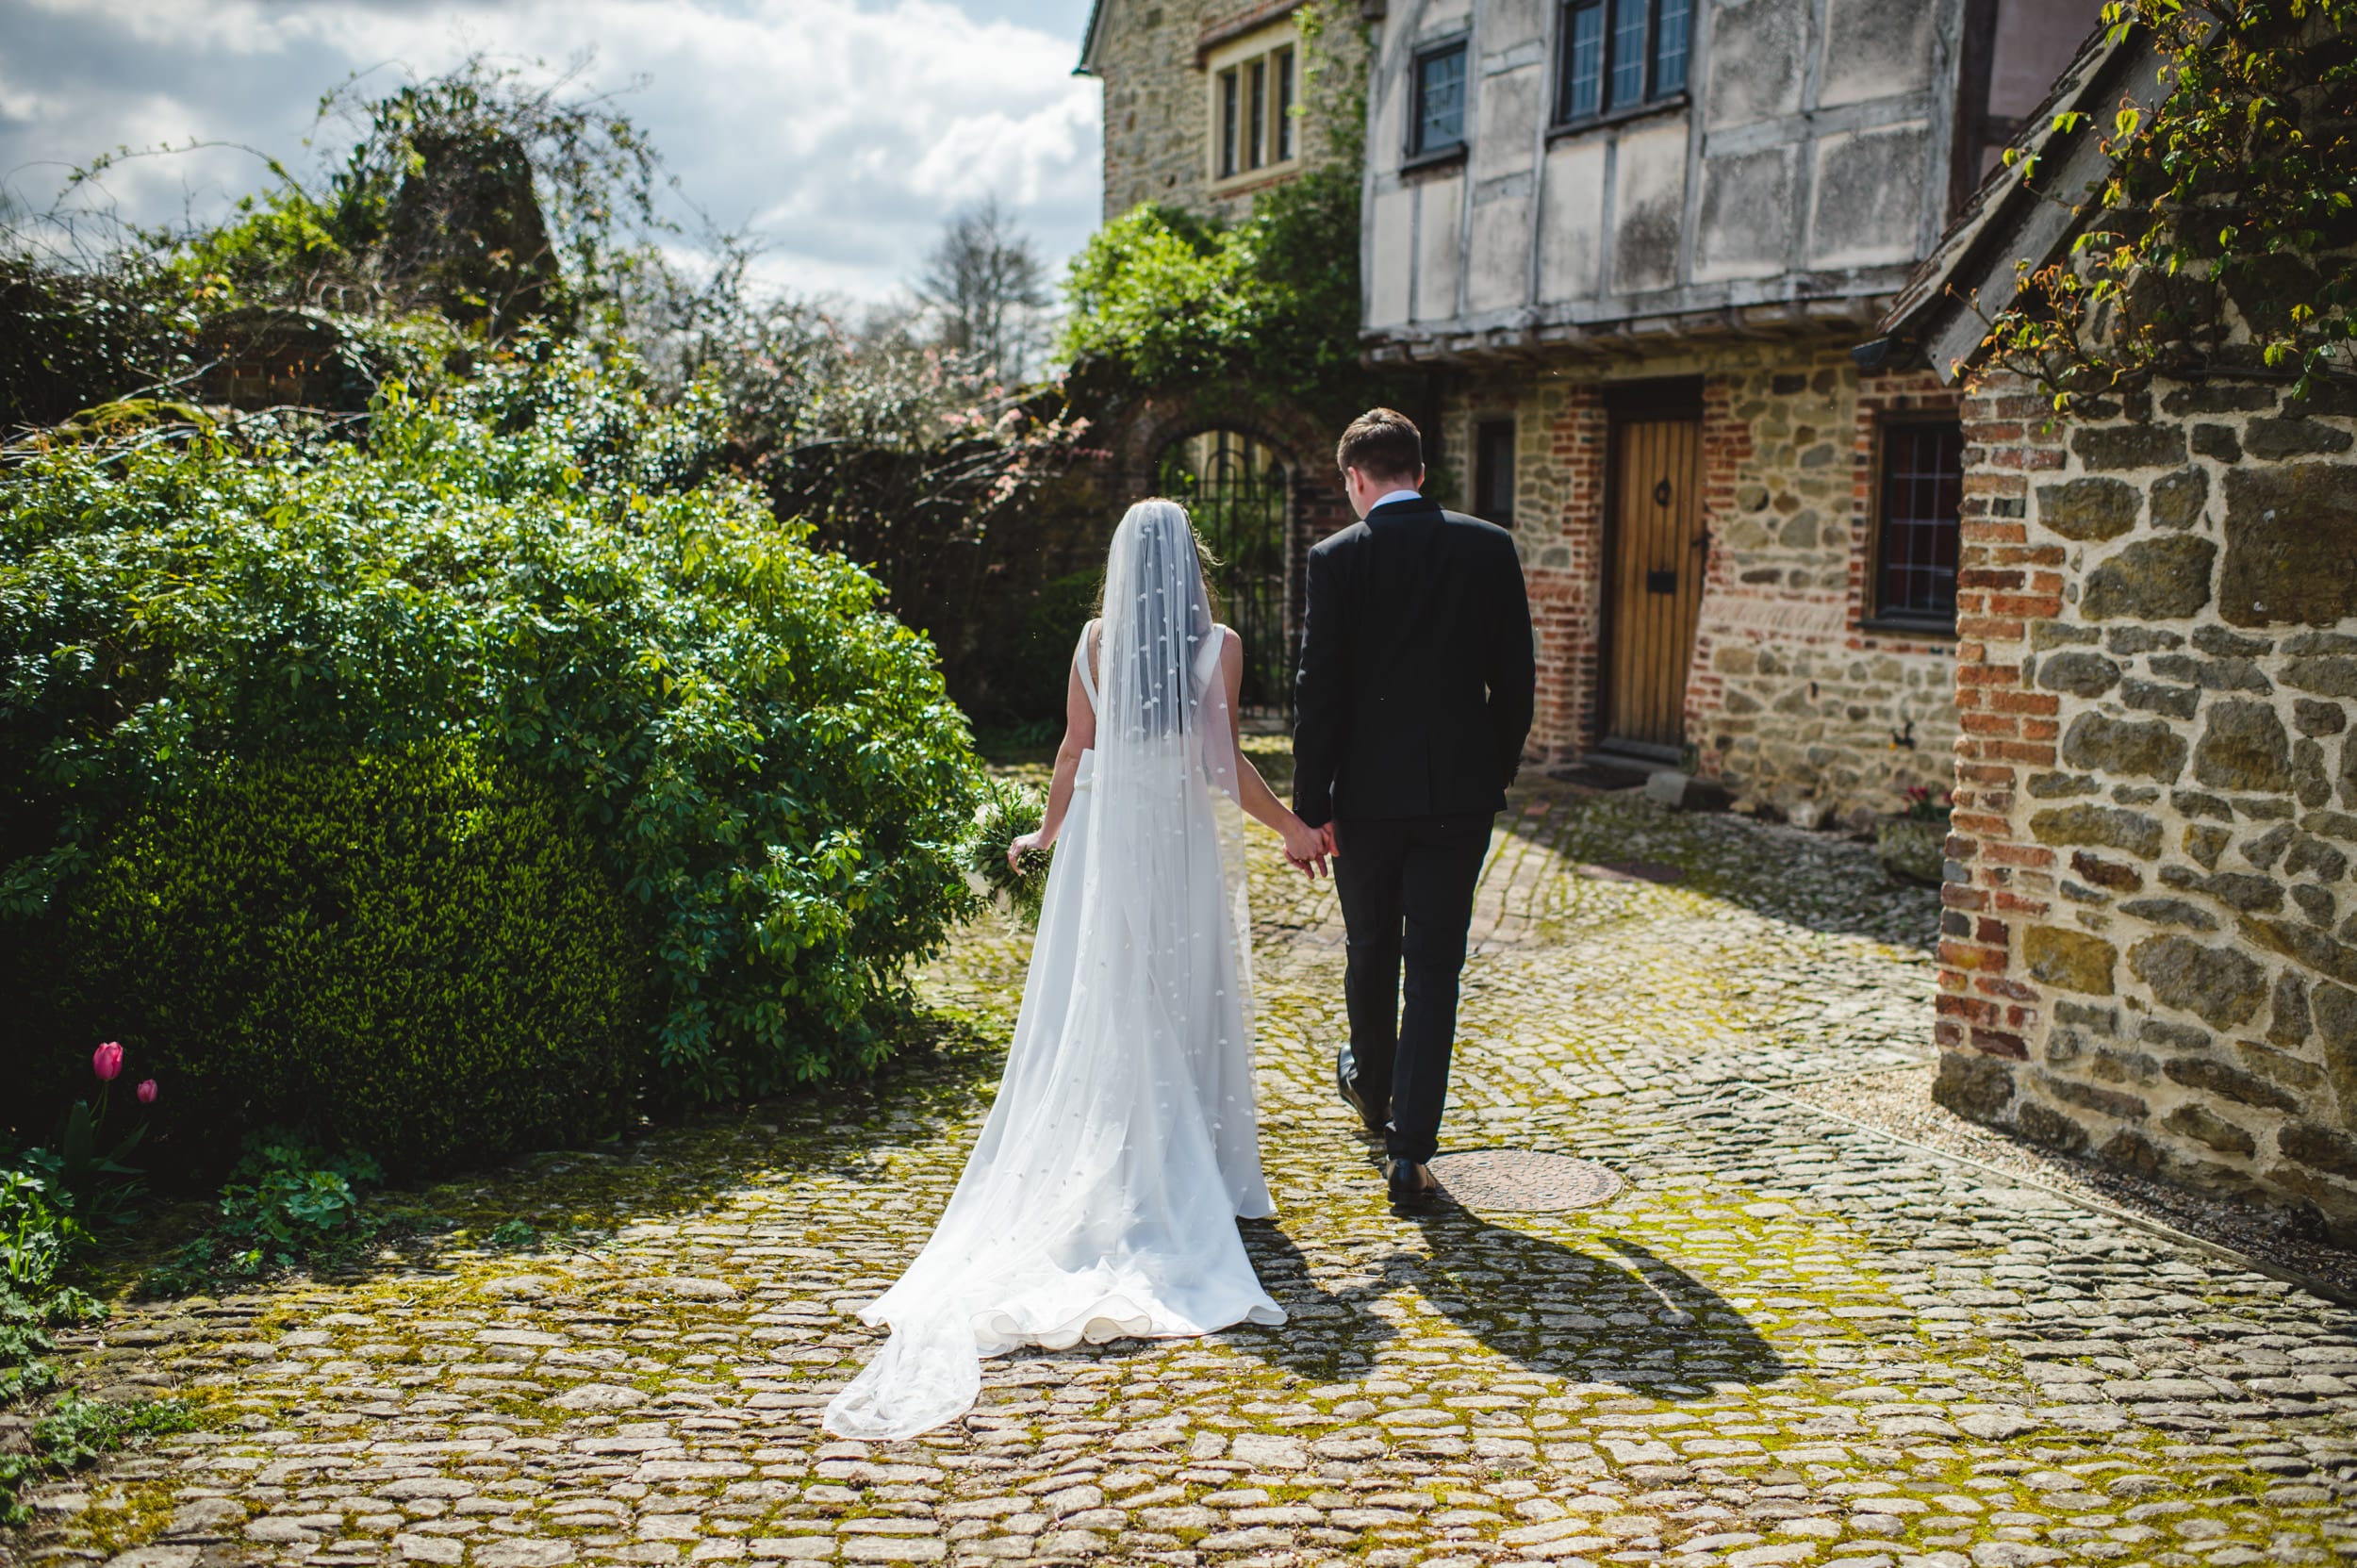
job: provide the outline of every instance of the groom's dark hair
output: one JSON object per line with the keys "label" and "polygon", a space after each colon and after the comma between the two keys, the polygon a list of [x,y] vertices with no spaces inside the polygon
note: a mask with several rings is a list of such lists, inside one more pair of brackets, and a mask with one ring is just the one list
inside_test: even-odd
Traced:
{"label": "groom's dark hair", "polygon": [[1354,419],[1342,437],[1337,449],[1338,469],[1344,470],[1356,468],[1375,481],[1414,482],[1424,466],[1419,430],[1405,415],[1387,407],[1376,407]]}

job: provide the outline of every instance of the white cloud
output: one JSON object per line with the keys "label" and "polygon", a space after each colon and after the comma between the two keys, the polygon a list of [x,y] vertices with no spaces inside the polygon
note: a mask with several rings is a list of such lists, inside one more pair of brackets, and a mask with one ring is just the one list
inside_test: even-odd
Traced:
{"label": "white cloud", "polygon": [[[1098,88],[1071,74],[1079,35],[983,17],[944,0],[0,0],[0,167],[23,196],[40,202],[68,166],[109,146],[196,140],[244,142],[299,162],[317,96],[355,71],[385,84],[446,68],[472,51],[556,69],[594,50],[583,85],[595,90],[649,81],[623,103],[667,155],[687,195],[724,226],[748,226],[766,246],[762,275],[798,289],[882,298],[911,276],[946,216],[993,191],[1057,260],[1095,226],[1098,202]],[[251,156],[217,150],[126,164],[107,183],[128,216],[151,222],[220,207],[265,177]]]}

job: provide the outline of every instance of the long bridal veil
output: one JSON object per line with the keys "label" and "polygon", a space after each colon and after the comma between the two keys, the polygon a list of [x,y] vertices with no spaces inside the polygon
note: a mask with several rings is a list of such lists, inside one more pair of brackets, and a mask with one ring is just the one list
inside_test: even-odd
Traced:
{"label": "long bridal veil", "polygon": [[889,1342],[827,1409],[825,1426],[841,1436],[904,1438],[962,1415],[980,1394],[979,1359],[1029,1344],[1056,1348],[1121,1337],[1202,1334],[1242,1320],[1284,1321],[1254,1275],[1232,1220],[1274,1212],[1259,1166],[1250,1067],[1250,984],[1234,723],[1219,669],[1221,645],[1186,514],[1171,502],[1145,502],[1129,510],[1112,541],[1096,680],[1096,739],[1054,862],[1022,1005],[999,1092],[954,1194],[924,1250],[888,1293],[860,1311],[865,1322],[892,1326]]}

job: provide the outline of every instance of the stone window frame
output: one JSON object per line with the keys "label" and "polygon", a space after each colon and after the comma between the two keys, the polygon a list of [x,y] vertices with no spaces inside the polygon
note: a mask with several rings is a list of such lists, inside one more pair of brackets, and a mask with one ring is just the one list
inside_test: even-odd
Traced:
{"label": "stone window frame", "polygon": [[[1470,30],[1458,30],[1417,44],[1409,57],[1402,173],[1463,162],[1470,153],[1474,78]],[[1428,61],[1452,53],[1461,56],[1465,63],[1459,139],[1453,142],[1427,148],[1421,144],[1424,71]]]}
{"label": "stone window frame", "polygon": [[[1234,195],[1263,183],[1294,175],[1303,168],[1304,126],[1301,116],[1301,42],[1298,25],[1290,10],[1265,24],[1228,35],[1202,50],[1207,132],[1205,149],[1208,193],[1215,198]],[[1261,124],[1269,153],[1289,149],[1284,157],[1271,157],[1258,166],[1247,163],[1248,133],[1239,124],[1238,166],[1233,173],[1223,173],[1226,130],[1225,84],[1232,76],[1238,87],[1240,116],[1247,111],[1249,74],[1256,63],[1269,67]],[[1277,68],[1280,56],[1290,65],[1290,93],[1278,92]]]}
{"label": "stone window frame", "polygon": [[[1887,432],[1894,427],[1946,423],[1963,424],[1962,398],[1953,393],[1902,394],[1882,397],[1863,396],[1859,404],[1852,559],[1851,629],[1854,633],[1935,645],[1953,645],[1958,635],[1953,617],[1946,624],[1924,618],[1897,618],[1882,615],[1878,608],[1883,524],[1883,482]],[[1959,443],[1959,465],[1964,466],[1963,442]]]}

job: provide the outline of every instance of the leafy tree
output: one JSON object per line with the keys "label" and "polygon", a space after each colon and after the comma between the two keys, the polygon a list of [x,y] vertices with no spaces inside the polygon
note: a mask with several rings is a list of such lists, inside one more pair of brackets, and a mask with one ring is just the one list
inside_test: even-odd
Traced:
{"label": "leafy tree", "polygon": [[1350,167],[1329,163],[1261,195],[1249,219],[1226,227],[1178,209],[1144,205],[1102,227],[1073,260],[1067,283],[1069,316],[1063,347],[1076,360],[1094,357],[1113,364],[1140,386],[1167,388],[1205,381],[1226,381],[1257,396],[1327,413],[1364,407],[1371,379],[1358,360],[1360,179]]}
{"label": "leafy tree", "polygon": [[[1987,339],[1998,363],[2044,382],[2061,409],[2151,373],[2188,374],[2221,368],[2291,374],[2303,399],[2322,377],[2348,377],[2357,347],[2357,206],[2352,206],[2351,169],[2357,169],[2357,0],[2111,0],[2103,13],[2116,44],[2140,32],[2162,57],[2162,97],[2149,116],[2123,107],[2101,141],[2111,168],[2078,205],[2095,215],[2066,263],[2036,270],[2023,263],[2019,296],[1993,321]],[[2088,117],[2073,111],[2056,121],[2057,130],[2077,132]],[[2036,190],[2041,173],[2034,157],[2023,177]]]}
{"label": "leafy tree", "polygon": [[1076,359],[1096,355],[1119,364],[1143,384],[1163,386],[1234,372],[1249,362],[1256,329],[1273,305],[1260,293],[1246,238],[1179,208],[1143,205],[1103,225],[1072,260],[1065,287],[1070,310],[1063,348]]}
{"label": "leafy tree", "polygon": [[985,593],[994,565],[1023,556],[1030,502],[1064,470],[1088,424],[1071,411],[1060,387],[1009,388],[977,359],[930,340],[921,319],[881,311],[859,322],[804,300],[750,297],[726,272],[706,284],[655,343],[665,397],[699,388],[724,410],[727,464],[758,483],[777,515],[804,520],[816,541],[865,566],[882,581],[890,611],[933,638],[951,690],[964,700],[988,679],[992,638],[1018,625],[1021,606],[994,603]]}

